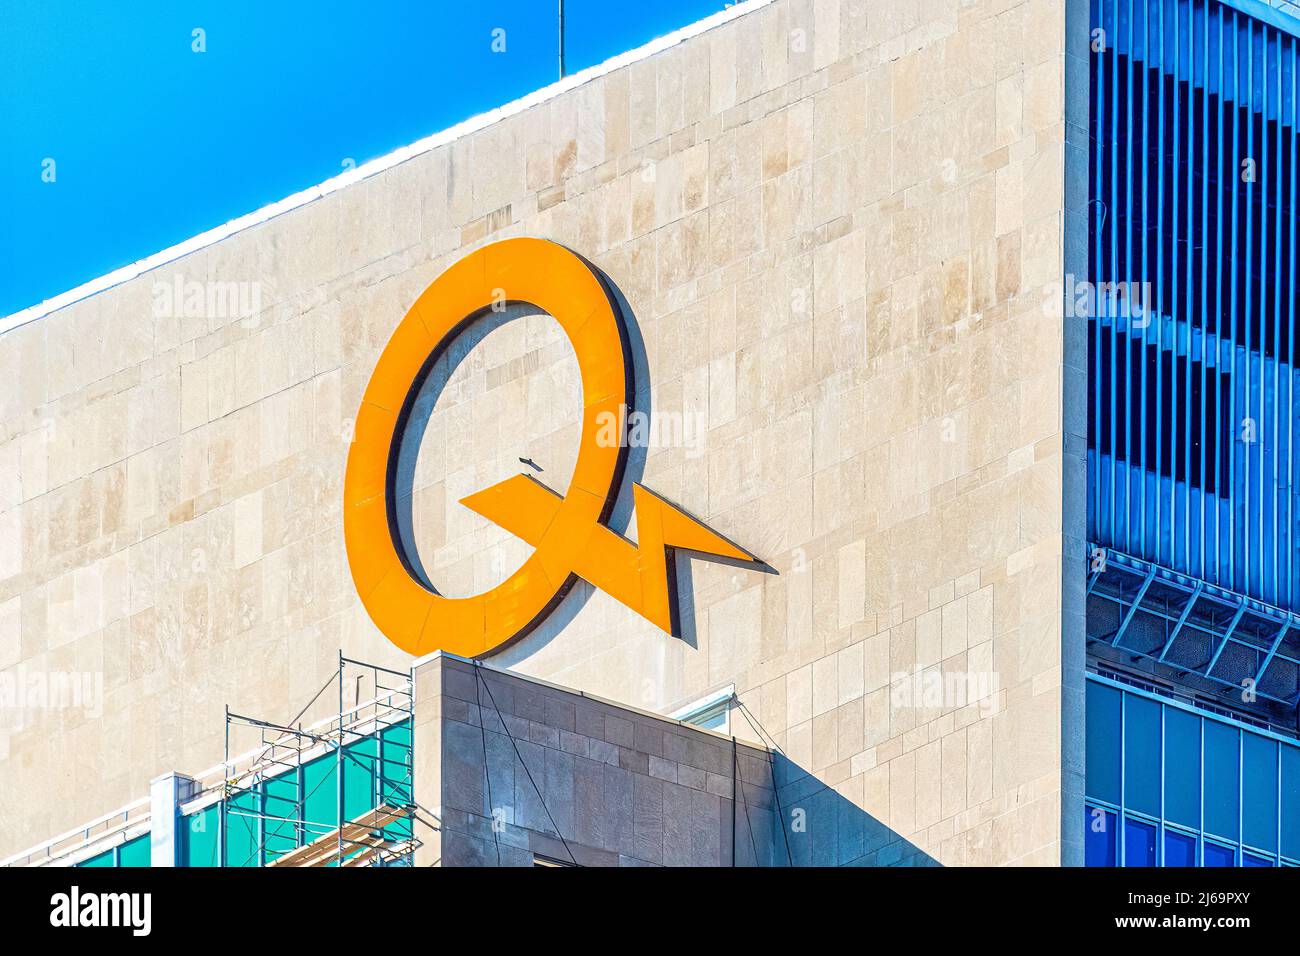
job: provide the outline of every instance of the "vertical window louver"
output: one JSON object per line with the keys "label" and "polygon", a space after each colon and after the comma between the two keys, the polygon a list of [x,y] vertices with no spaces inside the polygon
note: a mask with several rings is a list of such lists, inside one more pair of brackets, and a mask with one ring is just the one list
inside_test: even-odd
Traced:
{"label": "vertical window louver", "polygon": [[1300,528],[1297,521],[1297,385],[1296,356],[1298,183],[1300,140],[1297,136],[1297,36],[1217,0],[1092,0],[1089,276],[1066,309],[1089,320],[1089,536],[1093,542],[1288,610],[1300,608]]}

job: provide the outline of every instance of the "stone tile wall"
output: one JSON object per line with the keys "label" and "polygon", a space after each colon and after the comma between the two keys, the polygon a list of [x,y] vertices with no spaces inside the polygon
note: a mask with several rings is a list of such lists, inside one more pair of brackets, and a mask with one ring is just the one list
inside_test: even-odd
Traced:
{"label": "stone tile wall", "polygon": [[[625,297],[636,323],[640,403],[672,426],[633,462],[636,478],[767,561],[771,575],[679,558],[683,635],[672,639],[590,587],[578,585],[548,622],[493,663],[661,713],[733,682],[749,716],[733,716],[734,732],[771,738],[787,756],[811,837],[790,856],[836,862],[1051,863],[1061,859],[1064,489],[1062,268],[1065,161],[1065,5],[1059,0],[780,0],[375,176],[0,337],[0,676],[99,675],[93,704],[6,708],[0,733],[0,853],[19,849],[144,794],[149,778],[171,768],[193,773],[221,759],[223,705],[281,720],[293,715],[332,671],[337,651],[390,666],[406,661],[369,623],[350,582],[341,536],[341,486],[352,418],[381,346],[421,289],[468,249],[512,234],[552,237],[595,261]],[[416,538],[429,573],[452,591],[481,589],[508,573],[526,550],[456,504],[530,457],[557,490],[567,483],[579,406],[567,346],[542,317],[517,316],[489,332],[454,371],[431,417],[417,472]],[[166,308],[163,291],[180,282],[258,295],[256,315],[216,302]],[[847,806],[885,829],[811,842]]]}

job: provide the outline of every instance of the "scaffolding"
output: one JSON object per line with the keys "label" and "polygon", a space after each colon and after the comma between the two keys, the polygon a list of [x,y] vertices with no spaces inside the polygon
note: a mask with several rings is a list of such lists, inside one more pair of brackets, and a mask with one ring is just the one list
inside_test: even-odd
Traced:
{"label": "scaffolding", "polygon": [[[411,866],[416,845],[413,782],[414,672],[394,670],[347,658],[340,652],[336,672],[295,717],[283,725],[226,710],[218,841],[221,866]],[[301,719],[333,685],[337,692],[337,714],[305,726]],[[232,757],[232,745],[251,732],[258,734],[258,744],[241,756]],[[245,837],[246,859],[230,859],[231,833]],[[361,701],[361,690],[368,676],[375,693]],[[331,783],[333,792],[332,811],[324,813]],[[350,707],[346,689],[355,687]]]}

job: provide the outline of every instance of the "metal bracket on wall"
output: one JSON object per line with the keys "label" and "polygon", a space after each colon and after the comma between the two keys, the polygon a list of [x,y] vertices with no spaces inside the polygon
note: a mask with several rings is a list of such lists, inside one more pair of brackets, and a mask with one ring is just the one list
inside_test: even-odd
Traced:
{"label": "metal bracket on wall", "polygon": [[1300,704],[1300,631],[1295,614],[1116,551],[1091,547],[1095,567],[1088,584],[1088,639],[1177,671],[1179,681],[1191,676],[1222,689],[1230,689],[1294,709]]}

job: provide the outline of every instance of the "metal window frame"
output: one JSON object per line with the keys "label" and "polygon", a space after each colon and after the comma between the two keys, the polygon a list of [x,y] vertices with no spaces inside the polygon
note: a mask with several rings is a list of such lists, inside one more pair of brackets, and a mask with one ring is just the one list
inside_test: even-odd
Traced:
{"label": "metal window frame", "polygon": [[[1204,866],[1204,848],[1206,841],[1234,851],[1234,866],[1241,867],[1245,852],[1271,861],[1273,866],[1300,866],[1300,857],[1284,855],[1282,844],[1282,747],[1287,746],[1300,751],[1300,744],[1279,735],[1225,718],[1221,718],[1162,696],[1089,672],[1085,680],[1120,692],[1120,717],[1118,746],[1120,750],[1119,802],[1110,801],[1088,793],[1086,776],[1084,798],[1086,820],[1090,811],[1100,809],[1114,814],[1118,828],[1116,835],[1116,866],[1125,866],[1126,850],[1125,822],[1129,819],[1157,827],[1157,867],[1164,866],[1165,832],[1170,831],[1196,838],[1196,866]],[[1128,758],[1126,739],[1129,696],[1141,697],[1160,705],[1160,817],[1126,806]],[[1167,755],[1165,744],[1167,713],[1170,707],[1198,718],[1199,775],[1198,780],[1198,829],[1165,819],[1165,797],[1167,786]],[[1205,721],[1214,721],[1236,731],[1238,768],[1237,835],[1236,841],[1205,829]],[[1276,850],[1269,851],[1245,841],[1244,735],[1248,733],[1273,742],[1276,746],[1275,784],[1277,789],[1275,810]]]}
{"label": "metal window frame", "polygon": [[[1109,546],[1288,610],[1300,610],[1300,494],[1294,469],[1300,442],[1296,319],[1300,148],[1300,21],[1256,0],[1093,0],[1089,28],[1104,30],[1105,50],[1092,53],[1089,242],[1091,282],[1155,281],[1155,321],[1137,324],[1131,308],[1099,308],[1089,322],[1088,337],[1096,372],[1087,397],[1097,440],[1087,451],[1089,536]],[[1158,350],[1153,372],[1126,359],[1124,375],[1116,364],[1119,334]],[[1191,485],[1195,463],[1205,486],[1210,444],[1226,459],[1227,485],[1216,480],[1214,492]],[[1134,233],[1136,210],[1156,238],[1154,262],[1148,255],[1146,235]],[[1160,156],[1157,170],[1139,179],[1135,172],[1151,148]],[[1196,362],[1200,388],[1200,436],[1192,433]],[[1241,184],[1237,167],[1244,157],[1255,161],[1258,177]],[[1107,388],[1102,388],[1100,360],[1103,342],[1112,348]],[[1260,290],[1271,267],[1280,292],[1270,301]],[[1214,364],[1214,421],[1209,418],[1207,365]],[[1243,417],[1256,422],[1251,442],[1238,438]],[[1233,254],[1210,257],[1208,235]],[[1219,315],[1211,334],[1208,317],[1211,293]],[[1108,447],[1101,442],[1105,413],[1111,422]],[[1147,461],[1146,442],[1155,433],[1154,462]],[[1152,96],[1147,70],[1162,77]],[[1198,162],[1203,172],[1198,185],[1189,172]],[[1123,448],[1117,443],[1121,414],[1125,421]],[[1166,442],[1178,461],[1163,462]],[[1231,104],[1231,124],[1224,123],[1223,104]],[[1280,348],[1284,330],[1289,330],[1287,353]],[[1172,363],[1167,381],[1162,372],[1167,355]],[[1220,393],[1220,375],[1227,375],[1226,396]],[[1129,407],[1145,409],[1129,422]],[[1272,356],[1262,347],[1271,334]],[[1211,95],[1221,109],[1212,117]]]}

